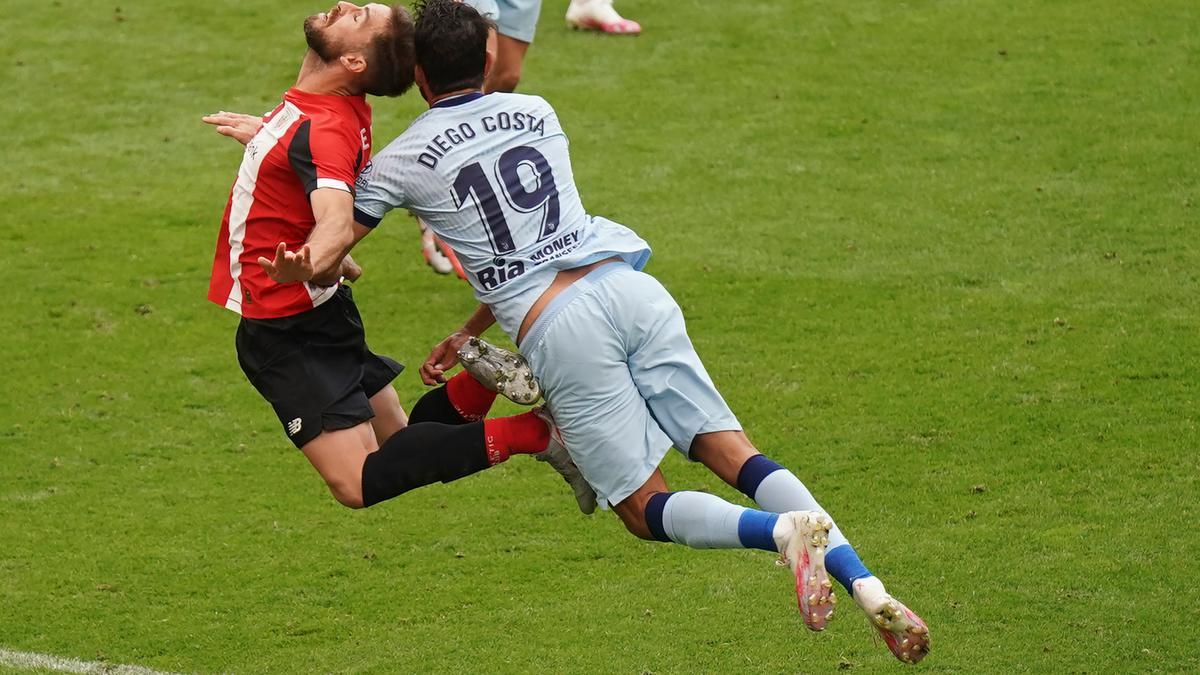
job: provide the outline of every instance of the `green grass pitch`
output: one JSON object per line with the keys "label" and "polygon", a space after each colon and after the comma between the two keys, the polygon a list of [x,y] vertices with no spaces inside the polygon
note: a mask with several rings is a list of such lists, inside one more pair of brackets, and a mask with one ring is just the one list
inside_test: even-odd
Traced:
{"label": "green grass pitch", "polygon": [[[547,0],[521,89],[550,99],[568,131],[585,206],[639,230],[657,250],[650,267],[684,306],[694,343],[756,444],[804,478],[890,589],[929,621],[934,652],[919,668],[941,672],[1197,671],[1200,357],[1199,8],[1194,1],[1052,0],[617,2],[646,32],[634,40],[573,33],[561,25],[566,0]],[[204,301],[216,230],[241,151],[198,121],[215,109],[261,112],[272,107],[298,70],[305,3],[159,1],[2,3],[0,7],[0,141],[0,253],[5,281],[0,323],[0,648],[190,672],[875,672],[899,667],[846,598],[825,634],[804,631],[786,573],[761,551],[699,551],[631,539],[611,514],[580,517],[558,477],[525,457],[456,484],[427,488],[361,513],[337,506],[239,371],[233,352],[234,316]],[[367,273],[356,289],[373,347],[413,364],[473,308],[466,286],[425,268],[412,221],[394,215],[358,251]],[[398,134],[423,106],[416,95],[375,102],[377,146]],[[664,466],[670,485],[739,497],[702,469],[671,455]],[[408,404],[423,391],[412,368],[396,384]]]}

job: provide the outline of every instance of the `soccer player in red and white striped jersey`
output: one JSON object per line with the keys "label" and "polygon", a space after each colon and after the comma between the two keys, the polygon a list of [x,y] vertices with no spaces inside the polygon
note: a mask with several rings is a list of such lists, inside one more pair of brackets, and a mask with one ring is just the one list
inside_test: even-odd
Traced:
{"label": "soccer player in red and white striped jersey", "polygon": [[[511,454],[539,454],[566,475],[558,460],[566,451],[550,446],[548,426],[533,413],[482,421],[496,395],[464,372],[418,400],[409,425],[391,382],[404,366],[368,350],[359,314],[344,278],[358,275],[348,251],[369,229],[353,223],[354,183],[369,161],[371,111],[364,94],[397,96],[413,83],[413,24],[403,7],[340,2],[328,11],[307,18],[304,27],[308,48],[297,81],[250,139],[224,214],[208,296],[211,301],[240,315],[236,341],[239,362],[248,379],[273,407],[289,437],[324,478],[337,501],[352,508],[366,507],[428,483],[453,480],[503,461]],[[221,114],[204,118],[226,135],[237,137]]]}
{"label": "soccer player in red and white striped jersey", "polygon": [[280,318],[310,310],[332,297],[339,285],[333,278],[326,283],[275,284],[256,260],[260,257],[273,257],[280,241],[295,251],[301,249],[316,225],[316,210],[336,218],[338,203],[352,197],[352,185],[368,160],[371,146],[371,111],[365,97],[310,93],[295,86],[284,94],[284,100],[264,117],[265,129],[248,146],[225,213],[215,255],[208,299],[245,317],[257,319]]}

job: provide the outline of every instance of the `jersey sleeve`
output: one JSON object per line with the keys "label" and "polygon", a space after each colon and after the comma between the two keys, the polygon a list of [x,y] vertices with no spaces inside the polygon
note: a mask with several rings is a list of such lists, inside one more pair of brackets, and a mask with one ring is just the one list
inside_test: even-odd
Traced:
{"label": "jersey sleeve", "polygon": [[360,139],[343,130],[315,124],[310,118],[301,121],[288,147],[288,158],[293,169],[303,185],[307,195],[319,188],[333,188],[352,193],[358,166],[363,152]]}
{"label": "jersey sleeve", "polygon": [[360,176],[355,194],[354,214],[356,222],[373,229],[391,209],[406,206],[406,198],[403,188],[403,174],[398,156],[389,145],[369,163]]}
{"label": "jersey sleeve", "polygon": [[544,99],[540,97],[536,97],[538,102],[537,107],[537,111],[541,118],[541,122],[544,126],[542,136],[550,136],[557,135],[562,136],[564,140],[567,140],[566,136],[562,129],[556,112],[552,106]]}

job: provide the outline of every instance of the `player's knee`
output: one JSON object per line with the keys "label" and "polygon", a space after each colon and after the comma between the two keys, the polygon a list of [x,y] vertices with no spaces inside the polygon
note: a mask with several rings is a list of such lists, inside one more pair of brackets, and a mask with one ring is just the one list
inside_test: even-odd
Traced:
{"label": "player's knee", "polygon": [[328,484],[329,489],[334,498],[341,504],[352,509],[360,509],[365,507],[362,490],[361,483],[356,483],[352,481],[330,481]]}
{"label": "player's knee", "polygon": [[624,525],[629,532],[640,539],[649,540],[656,540],[647,524],[643,513],[631,513],[627,512],[619,514]]}

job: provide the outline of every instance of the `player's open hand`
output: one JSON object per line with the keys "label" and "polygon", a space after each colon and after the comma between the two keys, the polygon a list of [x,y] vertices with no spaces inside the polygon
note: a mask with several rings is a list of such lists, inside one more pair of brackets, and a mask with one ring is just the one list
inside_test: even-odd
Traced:
{"label": "player's open hand", "polygon": [[463,331],[457,331],[446,338],[433,348],[429,356],[420,368],[421,379],[426,385],[435,386],[446,382],[445,373],[459,362],[458,351],[471,336]]}
{"label": "player's open hand", "polygon": [[285,243],[280,242],[277,247],[274,261],[260,256],[257,261],[271,279],[278,283],[287,283],[299,281],[308,281],[312,279],[315,271],[311,260],[309,248],[307,244],[303,246],[296,252],[288,251]]}
{"label": "player's open hand", "polygon": [[245,145],[256,135],[263,125],[262,119],[256,116],[238,113],[220,112],[204,116],[202,120],[206,123],[215,126],[217,133],[232,138]]}

